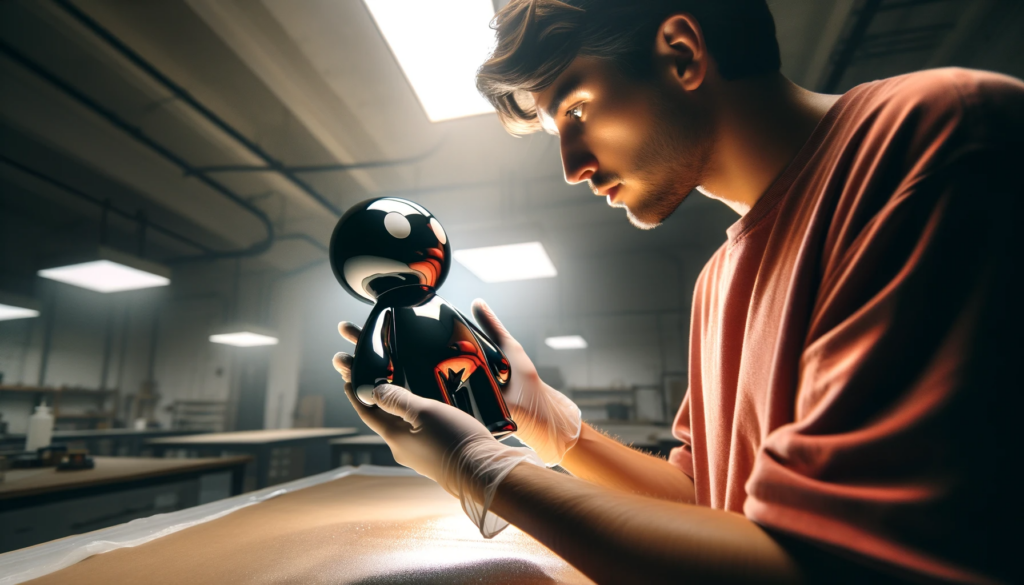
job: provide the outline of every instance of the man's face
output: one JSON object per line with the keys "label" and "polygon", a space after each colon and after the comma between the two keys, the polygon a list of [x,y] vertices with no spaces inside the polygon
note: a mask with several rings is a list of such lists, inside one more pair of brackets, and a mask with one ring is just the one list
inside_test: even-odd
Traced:
{"label": "man's face", "polygon": [[541,122],[547,132],[559,136],[565,179],[572,184],[587,181],[596,195],[605,196],[610,206],[625,208],[630,221],[640,229],[652,229],[664,221],[702,180],[710,152],[709,119],[697,99],[673,85],[671,79],[652,75],[649,79],[639,80],[626,75],[610,62],[580,56],[549,88],[533,94]]}

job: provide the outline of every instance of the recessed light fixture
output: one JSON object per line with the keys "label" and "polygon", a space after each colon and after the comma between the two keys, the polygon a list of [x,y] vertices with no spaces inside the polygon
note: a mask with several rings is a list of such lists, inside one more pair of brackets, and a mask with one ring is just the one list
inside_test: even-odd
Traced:
{"label": "recessed light fixture", "polygon": [[48,269],[40,270],[38,274],[45,278],[104,293],[118,292],[163,286],[167,286],[170,282],[168,278],[137,269],[107,260],[99,260]]}
{"label": "recessed light fixture", "polygon": [[25,297],[21,295],[13,294],[0,291],[0,321],[38,317],[40,314],[40,304],[32,298]]}
{"label": "recessed light fixture", "polygon": [[214,343],[229,345],[239,347],[253,347],[260,346],[277,345],[280,341],[275,337],[250,331],[237,331],[235,332],[216,334],[210,336],[209,340]]}
{"label": "recessed light fixture", "polygon": [[117,292],[165,286],[170,284],[170,271],[165,267],[105,248],[99,248],[99,259],[86,261],[38,271],[38,275],[45,278],[103,293]]}
{"label": "recessed light fixture", "polygon": [[542,244],[537,241],[517,244],[458,250],[453,253],[454,259],[464,266],[484,282],[491,283],[552,277],[557,276],[557,272]]}
{"label": "recessed light fixture", "polygon": [[583,349],[588,347],[586,340],[582,337],[578,335],[571,335],[569,336],[562,336],[550,337],[545,339],[545,344],[556,350]]}
{"label": "recessed light fixture", "polygon": [[40,314],[38,310],[0,303],[0,321],[12,320],[19,319],[36,317]]}
{"label": "recessed light fixture", "polygon": [[434,122],[492,112],[493,108],[477,91],[475,82],[476,72],[492,50],[495,42],[494,32],[488,25],[494,14],[492,0],[447,0],[442,4],[420,0],[364,0],[365,4],[414,90],[430,121]]}

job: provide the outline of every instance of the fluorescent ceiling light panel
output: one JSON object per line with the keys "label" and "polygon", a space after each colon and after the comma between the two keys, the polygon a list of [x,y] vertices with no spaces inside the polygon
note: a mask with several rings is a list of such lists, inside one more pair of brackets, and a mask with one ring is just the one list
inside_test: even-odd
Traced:
{"label": "fluorescent ceiling light panel", "polygon": [[568,336],[562,336],[550,337],[545,339],[545,344],[556,350],[583,349],[588,347],[586,340],[578,335],[572,335]]}
{"label": "fluorescent ceiling light panel", "polygon": [[37,310],[21,307],[4,304],[0,304],[0,321],[19,319],[36,317],[40,314]]}
{"label": "fluorescent ceiling light panel", "polygon": [[494,31],[488,25],[494,14],[492,0],[447,0],[440,2],[421,0],[363,0],[415,92],[429,119],[433,122],[492,112],[493,108],[477,91],[475,83],[476,71],[486,60],[495,43]]}
{"label": "fluorescent ceiling light panel", "polygon": [[240,331],[228,333],[210,335],[209,339],[211,342],[239,347],[249,347],[275,345],[279,344],[279,340],[275,337],[249,331]]}
{"label": "fluorescent ceiling light panel", "polygon": [[554,277],[558,273],[540,242],[529,242],[527,243],[468,249],[454,251],[454,258],[484,282],[491,283]]}
{"label": "fluorescent ceiling light panel", "polygon": [[98,260],[60,267],[41,270],[37,273],[42,277],[103,293],[108,293],[157,287],[170,285],[170,281],[167,277],[142,270],[109,260]]}

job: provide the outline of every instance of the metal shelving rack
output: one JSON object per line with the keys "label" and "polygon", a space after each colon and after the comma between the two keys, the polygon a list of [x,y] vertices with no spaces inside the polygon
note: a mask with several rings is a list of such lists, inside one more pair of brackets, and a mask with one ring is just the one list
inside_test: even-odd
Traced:
{"label": "metal shelving rack", "polygon": [[[56,429],[76,430],[83,429],[101,429],[112,428],[117,411],[120,394],[119,389],[91,389],[76,387],[49,387],[18,385],[0,385],[0,393],[14,393],[29,394],[33,396],[33,405],[38,405],[44,398],[52,409]],[[70,412],[66,410],[68,402],[81,397],[96,400],[96,409],[85,412]],[[62,413],[62,404],[65,409]]]}

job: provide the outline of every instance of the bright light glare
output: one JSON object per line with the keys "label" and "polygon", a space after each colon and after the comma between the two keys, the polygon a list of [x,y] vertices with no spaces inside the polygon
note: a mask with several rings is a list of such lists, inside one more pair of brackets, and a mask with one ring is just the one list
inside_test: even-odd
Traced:
{"label": "bright light glare", "polygon": [[107,293],[149,288],[170,285],[170,280],[165,277],[107,260],[99,260],[78,264],[42,270],[38,272],[39,276],[95,291],[103,293]]}
{"label": "bright light glare", "polygon": [[20,307],[3,304],[0,304],[0,321],[37,317],[40,313],[36,310]]}
{"label": "bright light glare", "polygon": [[277,338],[247,331],[210,335],[209,340],[214,343],[224,344],[239,347],[249,347],[273,345],[277,345],[279,341]]}
{"label": "bright light glare", "polygon": [[578,335],[572,335],[568,336],[564,336],[550,337],[545,339],[545,344],[556,350],[581,349],[588,347],[586,340]]}
{"label": "bright light glare", "polygon": [[540,242],[529,242],[527,243],[468,249],[454,251],[454,258],[484,282],[491,283],[553,277],[558,273]]}
{"label": "bright light glare", "polygon": [[490,104],[480,95],[475,86],[476,71],[486,60],[495,43],[494,32],[488,25],[494,13],[491,0],[447,0],[442,3],[419,0],[363,0],[418,97],[430,121],[435,122],[494,111]]}

